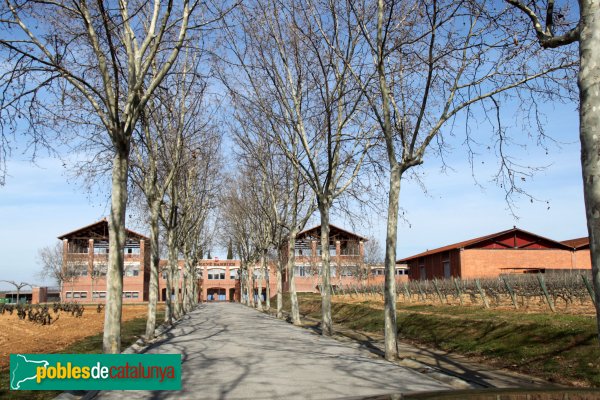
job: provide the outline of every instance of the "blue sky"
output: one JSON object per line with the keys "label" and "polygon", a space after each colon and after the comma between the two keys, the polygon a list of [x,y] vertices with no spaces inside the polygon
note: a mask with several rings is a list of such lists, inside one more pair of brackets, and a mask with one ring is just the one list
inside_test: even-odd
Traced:
{"label": "blue sky", "polygon": [[[555,107],[547,107],[547,133],[564,143],[560,147],[552,146],[548,154],[514,126],[512,134],[530,143],[526,149],[516,148],[521,160],[531,165],[550,165],[547,169],[525,183],[528,192],[542,201],[532,203],[526,198],[516,199],[518,221],[511,214],[504,200],[504,192],[490,181],[497,161],[492,151],[483,154],[478,161],[477,178],[483,188],[475,186],[459,133],[453,143],[454,151],[447,160],[452,170],[441,173],[439,162],[434,155],[429,156],[421,170],[427,191],[426,195],[415,182],[407,181],[402,186],[401,203],[409,223],[400,222],[397,253],[399,258],[447,244],[507,229],[514,225],[552,239],[561,240],[587,235],[586,230],[579,155],[577,111],[573,105],[563,105]],[[36,275],[40,268],[36,260],[38,248],[56,243],[58,235],[93,222],[107,215],[109,209],[103,196],[89,199],[76,182],[69,182],[61,160],[49,158],[39,158],[35,166],[16,150],[8,165],[8,175],[5,187],[0,187],[0,279],[23,281],[38,284],[44,283]],[[362,234],[375,236],[382,245],[385,241],[385,216],[373,213],[367,217],[370,227],[358,228]],[[349,227],[342,219],[332,219],[333,224]],[[481,135],[485,136],[487,127],[473,127],[482,130]],[[222,251],[215,249],[212,254],[223,256]],[[0,288],[7,288],[6,284],[0,284]]]}

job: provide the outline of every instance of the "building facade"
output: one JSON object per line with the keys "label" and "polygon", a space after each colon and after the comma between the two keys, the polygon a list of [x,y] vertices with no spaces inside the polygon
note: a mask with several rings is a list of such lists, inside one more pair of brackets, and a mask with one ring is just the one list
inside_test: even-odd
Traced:
{"label": "building facade", "polygon": [[[591,269],[591,261],[589,253],[589,240],[586,249],[585,238],[575,239],[570,241],[558,242],[514,227],[508,230],[456,243],[420,253],[397,261],[399,263],[407,263],[409,270],[410,280],[459,277],[464,278],[474,278],[497,277],[504,274],[509,274],[587,270]],[[579,249],[572,244],[573,240],[578,242]]]}
{"label": "building facade", "polygon": [[[241,264],[239,260],[202,259],[196,267],[196,272],[198,277],[199,292],[198,301],[240,301],[241,296],[240,291],[239,271]],[[167,290],[167,274],[166,269],[168,265],[168,260],[160,260],[161,272],[159,276],[159,286],[160,300],[165,302]],[[183,282],[183,275],[182,275],[184,260],[179,260],[178,270],[180,275],[179,278],[180,286]],[[172,289],[172,296],[176,289]]]}
{"label": "building facade", "polygon": [[[106,276],[108,264],[108,221],[105,219],[57,237],[63,242],[63,273],[65,277],[61,290],[61,300],[65,302],[80,302],[84,303],[97,302],[104,302],[106,298]],[[148,296],[150,256],[149,239],[145,236],[130,230],[126,228],[126,242],[124,251],[123,302],[142,302],[148,300]]]}

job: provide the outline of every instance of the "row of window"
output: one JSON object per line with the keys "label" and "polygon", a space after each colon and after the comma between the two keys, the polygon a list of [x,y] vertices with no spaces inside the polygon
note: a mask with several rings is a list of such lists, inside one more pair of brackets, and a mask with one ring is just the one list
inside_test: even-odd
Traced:
{"label": "row of window", "polygon": [[[88,291],[67,291],[65,294],[66,299],[84,299],[88,297]],[[136,299],[139,298],[139,291],[123,291],[123,298],[132,298]],[[97,299],[106,299],[106,291],[94,291],[92,294],[92,298]]]}
{"label": "row of window", "polygon": [[[396,269],[395,271],[395,275],[397,276],[408,275],[408,269]],[[377,276],[382,276],[385,274],[384,269],[374,269],[376,270],[372,270],[372,275]]]}
{"label": "row of window", "polygon": [[[294,269],[294,275],[302,277],[306,276],[310,276],[314,274],[321,274],[321,267],[317,268],[306,266],[296,266]],[[355,267],[350,266],[342,269],[340,274],[343,278],[344,276],[349,277],[354,276],[353,270],[357,269],[356,265]],[[331,267],[331,276],[336,278],[337,274],[337,267]]]}
{"label": "row of window", "polygon": [[[209,269],[207,275],[207,279],[212,280],[226,280],[226,269]],[[238,279],[238,269],[231,269],[229,272],[229,279],[233,280]],[[167,280],[167,271],[162,271],[162,278]],[[199,275],[201,279],[203,276],[203,271],[199,270]]]}

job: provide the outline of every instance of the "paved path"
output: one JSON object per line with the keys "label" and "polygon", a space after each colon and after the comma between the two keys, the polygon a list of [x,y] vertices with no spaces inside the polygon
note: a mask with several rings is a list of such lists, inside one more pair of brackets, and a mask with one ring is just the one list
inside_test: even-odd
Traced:
{"label": "paved path", "polygon": [[332,399],[388,393],[441,390],[449,388],[441,383],[415,371],[395,365],[375,356],[368,352],[330,338],[322,337],[238,304],[230,303],[213,303],[202,305],[168,333],[169,337],[149,350],[148,353],[173,353],[178,352],[182,354],[182,382],[184,390],[180,392],[101,392],[97,398],[104,399],[154,399],[169,398],[202,399]]}

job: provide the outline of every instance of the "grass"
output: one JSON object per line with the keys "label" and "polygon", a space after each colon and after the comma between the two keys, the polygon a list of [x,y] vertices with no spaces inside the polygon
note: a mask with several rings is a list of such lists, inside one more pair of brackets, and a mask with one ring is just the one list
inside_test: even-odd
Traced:
{"label": "grass", "polygon": [[[550,313],[528,313],[520,311],[490,310],[473,307],[414,305],[397,304],[398,330],[401,338],[432,347],[484,359],[488,363],[533,375],[564,384],[600,387],[600,348],[598,344],[595,318],[590,316]],[[332,304],[332,317],[335,322],[351,329],[383,334],[383,313],[380,300],[349,304],[337,301]],[[301,295],[300,300],[301,314],[320,319],[321,298],[317,295]],[[289,298],[284,305],[289,310]]]}
{"label": "grass", "polygon": [[[52,399],[62,392],[58,391],[11,391],[9,384],[9,369],[0,370],[0,398],[5,399],[22,399],[41,400]],[[102,353],[102,346],[103,332],[92,335],[74,343],[62,349],[61,353],[74,354],[97,354]],[[146,321],[146,317],[140,317],[122,323],[121,328],[121,348],[124,349],[136,342],[138,338],[145,333]],[[164,317],[164,311],[157,311],[157,321],[162,321]]]}

